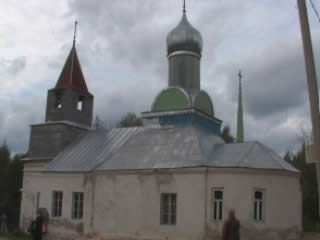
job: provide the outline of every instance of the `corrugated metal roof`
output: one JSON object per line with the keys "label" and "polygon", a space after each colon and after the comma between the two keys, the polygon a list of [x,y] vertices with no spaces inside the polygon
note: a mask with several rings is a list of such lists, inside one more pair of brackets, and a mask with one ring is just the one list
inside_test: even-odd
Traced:
{"label": "corrugated metal roof", "polygon": [[85,136],[73,144],[58,156],[47,166],[46,171],[78,172],[96,170],[118,170],[141,169],[176,168],[197,167],[201,166],[218,167],[236,167],[266,169],[280,169],[295,172],[299,172],[271,150],[258,142],[253,142],[230,144],[224,144],[220,137],[193,126],[182,128],[122,128],[114,129],[110,131],[91,131]]}
{"label": "corrugated metal roof", "polygon": [[165,168],[176,168],[183,167],[204,166],[207,162],[207,156],[209,156],[213,146],[216,144],[223,144],[222,140],[218,137],[210,134],[196,127],[187,127],[185,128],[171,128],[149,129],[138,134],[127,142],[119,151],[114,154],[110,160],[105,162],[98,168],[99,170],[112,169],[142,169]]}
{"label": "corrugated metal roof", "polygon": [[224,167],[239,167],[248,168],[271,169],[281,169],[296,172],[298,172],[298,170],[288,163],[282,158],[270,149],[258,142],[248,142],[244,143],[228,144],[217,145],[212,157],[209,161],[209,166]]}
{"label": "corrugated metal roof", "polygon": [[104,130],[97,130],[89,131],[87,135],[76,141],[68,147],[52,161],[49,163],[45,169],[45,171],[52,171],[75,172],[90,171],[94,169],[100,165],[103,161],[107,161],[129,138],[137,133],[143,129],[141,128],[115,128],[110,131]]}

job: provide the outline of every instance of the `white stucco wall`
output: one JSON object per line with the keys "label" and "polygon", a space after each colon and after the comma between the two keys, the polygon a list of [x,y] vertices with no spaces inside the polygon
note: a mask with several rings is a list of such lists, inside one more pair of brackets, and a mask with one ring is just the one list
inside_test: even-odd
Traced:
{"label": "white stucco wall", "polygon": [[[39,173],[28,167],[24,172],[21,207],[20,222],[21,227],[25,230],[32,218],[36,217],[37,194],[39,191],[40,195],[38,206],[41,208],[46,208],[49,213],[51,222],[56,224],[49,224],[49,231],[54,231],[70,233],[81,230],[81,225],[85,220],[74,220],[71,218],[72,210],[72,192],[85,192],[84,183],[84,178],[83,174],[69,174],[47,173]],[[62,216],[55,218],[51,217],[52,205],[52,197],[53,191],[62,191],[63,193]],[[85,194],[85,202],[87,202],[87,194]],[[84,217],[86,214],[86,206],[85,204]]]}
{"label": "white stucco wall", "polygon": [[[63,191],[63,209],[61,218],[53,218],[49,227],[49,231],[63,233],[76,233],[82,227],[78,224],[83,223],[85,233],[96,233],[101,236],[112,238],[120,237],[160,239],[173,239],[196,240],[219,235],[223,222],[215,222],[211,220],[211,194],[212,188],[223,188],[224,194],[224,221],[230,208],[235,208],[237,216],[241,222],[242,229],[253,229],[257,231],[265,229],[278,231],[293,228],[301,229],[301,191],[298,175],[280,171],[261,171],[246,169],[209,169],[208,172],[204,169],[186,169],[162,171],[143,171],[101,172],[89,174],[38,173],[33,170],[25,171],[23,190],[21,221],[22,226],[26,225],[25,221],[34,216],[35,208],[35,201],[29,196],[36,196],[37,191],[41,193],[39,207],[46,207],[51,215],[52,191],[57,190]],[[177,225],[170,226],[160,225],[160,193],[177,193]],[[256,188],[265,190],[265,218],[263,222],[258,223],[253,220],[253,193]],[[72,194],[76,191],[85,192],[84,213],[84,220],[71,220]]]}
{"label": "white stucco wall", "polygon": [[[112,173],[107,176],[104,174],[98,174],[97,179],[94,213],[94,224],[95,230],[103,235],[108,236],[118,235],[124,237],[142,236],[154,239],[201,239],[204,231],[204,195],[203,174],[198,173],[182,174],[169,174],[163,173],[143,174],[139,175],[133,174],[114,174]],[[173,226],[160,225],[160,193],[177,193],[177,223]]]}
{"label": "white stucco wall", "polygon": [[[281,171],[263,171],[234,169],[218,170],[209,170],[207,177],[204,170],[190,170],[170,171],[162,173],[144,174],[139,175],[126,173],[101,173],[97,176],[97,180],[94,209],[94,226],[96,231],[106,236],[113,236],[113,234],[121,236],[140,236],[167,239],[201,239],[213,232],[215,236],[220,234],[223,222],[216,222],[211,220],[212,203],[211,194],[212,188],[224,188],[224,221],[227,217],[228,211],[232,208],[236,209],[237,216],[240,220],[243,229],[286,231],[293,228],[301,230],[301,192],[298,174],[291,174]],[[177,193],[177,226],[160,226],[160,193]],[[253,220],[254,189],[265,189],[265,205],[264,209],[265,215],[264,221],[258,223]],[[207,211],[205,214],[205,195],[207,199]]]}
{"label": "white stucco wall", "polygon": [[[223,188],[224,196],[224,207],[223,218],[227,219],[229,210],[233,208],[236,212],[237,217],[241,222],[242,228],[261,230],[265,229],[286,230],[293,228],[302,229],[302,196],[299,177],[295,174],[291,174],[281,171],[270,171],[242,170],[240,169],[236,171],[228,170],[214,170],[208,174],[208,203],[207,208],[211,209],[211,194],[212,188]],[[262,222],[258,222],[253,219],[254,211],[254,193],[255,189],[261,189],[265,190],[264,211],[265,215]],[[208,216],[209,228],[214,231],[221,230],[223,222],[212,221],[209,213]]]}

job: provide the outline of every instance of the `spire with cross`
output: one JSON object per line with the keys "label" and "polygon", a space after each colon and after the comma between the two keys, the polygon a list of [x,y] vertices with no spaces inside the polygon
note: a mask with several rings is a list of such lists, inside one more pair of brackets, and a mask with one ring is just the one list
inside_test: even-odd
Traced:
{"label": "spire with cross", "polygon": [[238,101],[238,105],[237,122],[237,141],[241,143],[244,142],[244,131],[243,114],[242,97],[242,76],[241,69],[238,74],[239,80],[239,86]]}
{"label": "spire with cross", "polygon": [[77,24],[79,22],[75,21],[74,33],[73,44],[75,45],[76,38]]}

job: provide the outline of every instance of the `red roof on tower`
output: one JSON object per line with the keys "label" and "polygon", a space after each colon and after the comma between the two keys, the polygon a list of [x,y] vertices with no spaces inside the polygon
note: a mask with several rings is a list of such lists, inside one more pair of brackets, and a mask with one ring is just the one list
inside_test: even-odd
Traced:
{"label": "red roof on tower", "polygon": [[81,67],[77,54],[75,46],[75,42],[74,41],[72,48],[63,68],[56,85],[55,88],[58,89],[72,88],[73,89],[79,90],[85,93],[89,93],[85,80]]}

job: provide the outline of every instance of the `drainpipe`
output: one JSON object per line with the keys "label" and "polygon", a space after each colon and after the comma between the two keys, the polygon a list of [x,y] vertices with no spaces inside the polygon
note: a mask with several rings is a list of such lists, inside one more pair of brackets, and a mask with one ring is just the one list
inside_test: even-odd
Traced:
{"label": "drainpipe", "polygon": [[207,217],[208,207],[207,209],[208,205],[207,206],[208,202],[208,167],[206,167],[205,174],[205,182],[204,184],[205,190],[204,209],[204,232],[205,238],[209,237],[207,236],[208,232],[208,221]]}

